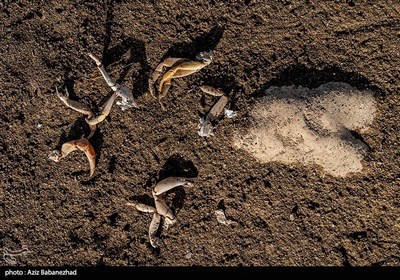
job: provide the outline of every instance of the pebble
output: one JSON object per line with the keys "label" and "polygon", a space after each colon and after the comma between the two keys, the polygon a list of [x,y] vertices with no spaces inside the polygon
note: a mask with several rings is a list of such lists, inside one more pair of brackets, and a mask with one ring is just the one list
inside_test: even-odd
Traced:
{"label": "pebble", "polygon": [[191,259],[192,257],[192,253],[190,252],[186,254],[185,257],[187,259]]}

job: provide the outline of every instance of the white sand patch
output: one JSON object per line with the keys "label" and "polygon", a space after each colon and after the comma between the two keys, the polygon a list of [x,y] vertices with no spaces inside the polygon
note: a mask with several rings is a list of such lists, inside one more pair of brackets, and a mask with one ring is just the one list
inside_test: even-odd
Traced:
{"label": "white sand patch", "polygon": [[350,131],[355,131],[363,134],[370,126],[376,113],[376,102],[371,91],[360,91],[344,83],[328,83],[311,90],[307,88],[290,86],[284,87],[272,87],[267,90],[266,95],[256,103],[251,113],[255,121],[246,135],[235,135],[234,140],[234,146],[245,150],[262,162],[276,161],[288,164],[293,163],[301,163],[307,165],[318,164],[327,172],[335,176],[345,176],[353,172],[360,172],[363,167],[361,162],[367,149],[366,145],[353,137]]}

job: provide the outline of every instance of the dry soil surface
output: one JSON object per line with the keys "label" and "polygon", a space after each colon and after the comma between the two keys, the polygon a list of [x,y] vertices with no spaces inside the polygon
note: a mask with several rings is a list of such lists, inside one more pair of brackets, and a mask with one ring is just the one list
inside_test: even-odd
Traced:
{"label": "dry soil surface", "polygon": [[[399,149],[400,105],[400,5],[398,1],[255,1],[18,1],[6,0],[0,2],[0,172],[2,221],[1,226],[1,247],[16,250],[27,245],[30,253],[14,257],[17,265],[31,265],[212,266],[330,265],[345,266],[378,265],[398,266],[400,262],[400,153]],[[329,82],[345,82],[360,90],[372,90],[377,101],[377,115],[367,133],[357,136],[369,147],[361,172],[344,177],[335,177],[323,172],[321,167],[301,164],[261,163],[244,151],[232,147],[234,133],[247,133],[252,105],[271,86],[302,86],[312,89]],[[94,178],[88,179],[88,164],[83,154],[75,153],[57,163],[48,160],[48,153],[68,140],[78,139],[88,131],[83,116],[65,107],[55,95],[55,87],[68,89],[73,99],[82,101],[97,111],[111,93],[87,52],[92,52],[102,58],[105,66],[115,79],[132,89],[140,108],[124,111],[116,105],[91,140],[98,156]],[[151,217],[127,206],[127,202],[152,203],[151,190],[154,183],[168,176],[191,176],[196,184],[191,188],[176,188],[165,198],[176,214],[178,223],[161,234],[162,245],[158,250],[150,247],[147,232]],[[215,59],[211,64],[194,75],[175,80],[161,108],[159,102],[147,93],[147,79],[159,62],[165,57],[181,57],[194,59],[197,52],[214,49]],[[239,113],[235,119],[223,119],[217,123],[214,137],[202,138],[197,135],[198,121],[216,100],[203,94],[197,89],[203,83],[221,89],[230,96],[232,109]],[[215,212],[221,208],[232,224],[224,225],[217,222]]]}

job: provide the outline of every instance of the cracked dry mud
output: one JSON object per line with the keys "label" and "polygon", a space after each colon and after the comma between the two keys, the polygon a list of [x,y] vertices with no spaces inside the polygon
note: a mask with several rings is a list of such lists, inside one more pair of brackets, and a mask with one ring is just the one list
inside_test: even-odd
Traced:
{"label": "cracked dry mud", "polygon": [[[396,1],[298,1],[267,1],[244,0],[226,4],[219,1],[103,1],[89,3],[85,1],[1,1],[0,6],[0,117],[0,177],[3,218],[0,234],[2,247],[17,251],[27,244],[30,253],[14,258],[18,265],[83,265],[162,266],[203,265],[207,266],[331,265],[400,265],[400,259],[400,156],[399,152],[400,104],[399,46],[400,42],[400,4]],[[235,133],[245,134],[252,122],[251,109],[271,86],[300,86],[314,89],[328,82],[344,82],[361,91],[372,91],[376,101],[377,112],[367,134],[356,135],[369,149],[362,161],[363,171],[340,178],[330,175],[315,165],[288,165],[276,162],[260,163],[248,153],[232,147]],[[79,152],[58,163],[49,162],[46,155],[66,141],[80,138],[88,129],[82,116],[62,106],[55,94],[55,87],[67,87],[72,97],[90,106],[97,113],[112,93],[87,55],[89,51],[99,56],[112,77],[131,89],[140,108],[123,111],[115,105],[109,117],[101,123],[92,141],[98,155],[95,176],[88,181],[87,161]],[[169,176],[196,178],[192,189],[177,188],[165,197],[177,217],[177,223],[161,236],[161,250],[153,250],[148,241],[147,234],[149,218],[125,206],[130,200],[150,205],[152,201],[149,194],[154,183]],[[146,92],[149,76],[158,63],[165,57],[186,57],[193,60],[198,52],[214,49],[215,60],[200,72],[175,81],[163,102],[166,111]],[[202,95],[198,87],[205,84],[230,93],[231,109],[238,112],[236,119],[226,119],[216,124],[214,136],[206,139],[197,136],[198,121],[210,108],[213,99]],[[219,224],[214,210],[222,210],[235,225]]]}

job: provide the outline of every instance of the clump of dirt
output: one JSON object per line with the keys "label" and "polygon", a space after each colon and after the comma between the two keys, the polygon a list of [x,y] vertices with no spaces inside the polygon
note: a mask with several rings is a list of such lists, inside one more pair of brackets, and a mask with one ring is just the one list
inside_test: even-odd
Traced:
{"label": "clump of dirt", "polygon": [[362,161],[369,147],[359,139],[362,132],[366,131],[372,123],[376,114],[376,102],[371,91],[360,91],[344,83],[328,83],[314,89],[290,86],[282,87],[271,87],[266,92],[266,96],[257,101],[250,114],[253,116],[254,120],[246,135],[234,135],[234,146],[244,149],[261,161],[266,163],[274,161],[285,163],[316,164],[322,166],[325,171],[335,176],[343,176],[362,170]]}

